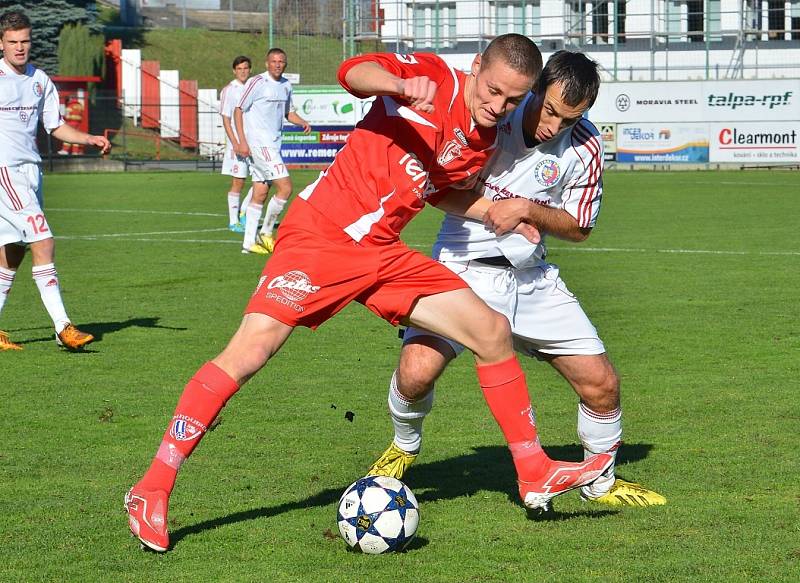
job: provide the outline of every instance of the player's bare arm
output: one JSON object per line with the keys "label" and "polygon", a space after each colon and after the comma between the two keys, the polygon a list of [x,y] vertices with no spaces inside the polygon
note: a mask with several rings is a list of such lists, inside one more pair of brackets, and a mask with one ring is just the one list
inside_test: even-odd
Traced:
{"label": "player's bare arm", "polygon": [[234,108],[234,121],[236,129],[236,133],[241,137],[240,141],[234,144],[234,150],[237,155],[244,157],[250,157],[250,151],[248,143],[247,143],[243,120],[243,110],[239,107]]}
{"label": "player's bare arm", "polygon": [[101,154],[106,154],[111,148],[110,142],[103,136],[87,134],[67,124],[63,124],[52,131],[52,135],[58,139],[65,142],[94,146],[100,149]]}
{"label": "player's bare arm", "polygon": [[581,228],[574,217],[565,210],[547,207],[537,204],[529,199],[520,197],[499,200],[491,204],[484,214],[483,221],[487,228],[499,235],[514,229],[521,222],[533,225],[541,232],[563,239],[575,242],[581,242],[587,239],[591,232],[591,228]]}
{"label": "player's bare arm", "polygon": [[303,118],[294,112],[290,112],[286,115],[286,119],[291,123],[298,126],[302,127],[305,135],[309,134],[311,130],[310,124]]}
{"label": "player's bare arm", "polygon": [[364,95],[395,95],[405,98],[413,108],[429,113],[433,111],[432,103],[437,89],[437,84],[427,76],[421,76],[404,79],[391,73],[376,63],[370,62],[362,62],[352,67],[345,75],[345,81],[352,90]]}
{"label": "player's bare arm", "polygon": [[228,138],[235,151],[238,144],[238,140],[236,139],[236,135],[233,131],[231,120],[228,116],[222,115],[222,121],[224,130]]}
{"label": "player's bare arm", "polygon": [[[487,212],[492,208],[492,202],[473,190],[465,190],[449,189],[447,193],[436,202],[435,206],[442,211],[477,221],[486,223]],[[522,235],[535,245],[541,241],[541,235],[536,225],[525,221],[521,214],[515,224],[510,218],[506,223],[504,230],[498,231],[487,225],[495,234],[500,235],[511,232],[515,232]]]}

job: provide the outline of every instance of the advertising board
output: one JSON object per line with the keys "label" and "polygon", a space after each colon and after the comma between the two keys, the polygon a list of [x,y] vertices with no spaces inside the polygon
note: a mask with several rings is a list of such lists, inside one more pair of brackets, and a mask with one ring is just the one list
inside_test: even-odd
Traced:
{"label": "advertising board", "polygon": [[708,81],[652,82],[639,82],[603,83],[596,101],[590,111],[590,118],[597,123],[615,122],[620,123],[660,122],[768,121],[800,121],[800,79],[771,79],[766,80]]}
{"label": "advertising board", "polygon": [[617,162],[648,163],[704,163],[709,161],[708,124],[674,123],[641,123],[639,124],[617,124],[616,157]]}
{"label": "advertising board", "polygon": [[773,123],[741,122],[722,124],[711,124],[709,133],[710,137],[710,147],[709,156],[711,162],[724,162],[764,164],[778,163],[790,163],[797,164],[800,160],[800,145],[797,140],[800,133],[800,121],[795,122]]}

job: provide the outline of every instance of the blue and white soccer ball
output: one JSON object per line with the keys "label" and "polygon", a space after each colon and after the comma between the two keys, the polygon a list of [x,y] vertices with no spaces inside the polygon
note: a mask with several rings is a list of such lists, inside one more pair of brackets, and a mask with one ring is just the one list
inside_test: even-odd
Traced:
{"label": "blue and white soccer ball", "polygon": [[367,476],[356,481],[347,488],[340,499],[338,507],[337,518],[340,533],[349,546],[356,550],[371,554],[399,551],[405,548],[415,535],[419,521],[419,512],[417,500],[409,488],[401,481],[391,477],[375,476]]}

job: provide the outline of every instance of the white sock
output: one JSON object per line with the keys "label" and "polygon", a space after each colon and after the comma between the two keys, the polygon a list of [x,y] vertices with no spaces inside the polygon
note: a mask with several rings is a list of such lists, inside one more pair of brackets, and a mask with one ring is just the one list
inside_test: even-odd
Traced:
{"label": "white sock", "polygon": [[0,312],[2,312],[3,307],[8,296],[14,280],[16,272],[0,267]]}
{"label": "white sock", "polygon": [[243,248],[248,249],[254,245],[259,222],[263,208],[261,204],[252,203],[247,206],[245,228],[243,244]]}
{"label": "white sock", "polygon": [[239,219],[239,199],[240,193],[230,192],[228,194],[229,222],[229,224],[234,224],[238,223]]}
{"label": "white sock", "polygon": [[[242,202],[240,208],[241,209],[247,209],[249,206],[252,198],[253,192],[253,188],[252,185],[249,189],[245,198]],[[240,209],[240,213],[246,212],[241,210]]]}
{"label": "white sock", "polygon": [[32,269],[33,278],[39,290],[42,301],[55,326],[57,333],[60,333],[63,329],[70,321],[68,317],[62,300],[57,273],[53,263],[44,265],[34,266]]}
{"label": "white sock", "polygon": [[261,233],[266,235],[271,236],[276,222],[281,213],[288,203],[288,200],[279,199],[277,196],[272,196],[267,206],[266,216],[263,224],[261,228]]}
{"label": "white sock", "polygon": [[[599,453],[608,453],[615,459],[622,437],[621,414],[621,408],[605,413],[598,413],[590,409],[582,403],[578,405],[578,433],[584,448],[584,458]],[[607,475],[600,478],[589,486],[582,488],[583,493],[590,497],[598,497],[608,492],[613,485],[615,479],[613,466]]]}
{"label": "white sock", "polygon": [[422,399],[414,402],[408,401],[398,390],[396,380],[397,371],[395,370],[390,382],[388,401],[389,410],[395,430],[394,442],[401,449],[409,453],[415,453],[420,450],[422,438],[422,428],[425,416],[432,410],[434,391],[432,391]]}

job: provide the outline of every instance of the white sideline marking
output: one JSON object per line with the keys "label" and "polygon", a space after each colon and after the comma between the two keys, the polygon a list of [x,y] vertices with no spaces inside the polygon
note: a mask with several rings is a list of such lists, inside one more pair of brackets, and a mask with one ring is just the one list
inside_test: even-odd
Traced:
{"label": "white sideline marking", "polygon": [[[175,243],[185,243],[234,244],[241,245],[241,240],[228,240],[214,239],[210,240],[200,239],[181,239],[159,238],[122,238],[117,240],[140,242],[152,242]],[[56,236],[55,239],[62,240],[74,240],[95,241],[99,239],[99,236]]]}
{"label": "white sideline marking", "polygon": [[561,246],[557,247],[548,247],[548,249],[562,251],[595,252],[648,253],[690,254],[730,255],[739,256],[800,256],[800,251],[732,251],[710,250],[672,249],[621,248],[604,248],[582,247],[572,247]]}
{"label": "white sideline marking", "polygon": [[186,234],[211,232],[228,231],[228,229],[224,227],[220,228],[216,228],[193,230],[169,231],[135,233],[120,233],[102,234],[65,236],[56,238],[73,239],[88,239],[93,240],[101,238],[133,237],[159,235]]}
{"label": "white sideline marking", "polygon": [[145,210],[132,210],[110,209],[91,209],[69,208],[54,208],[48,207],[44,210],[48,212],[54,211],[63,212],[86,212],[109,213],[136,214],[151,214],[170,215],[193,216],[198,216],[221,217],[226,215],[219,213],[187,212],[181,211],[167,211]]}

